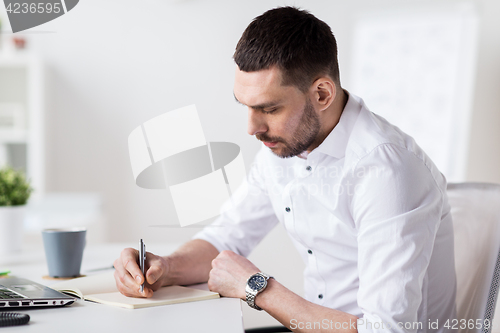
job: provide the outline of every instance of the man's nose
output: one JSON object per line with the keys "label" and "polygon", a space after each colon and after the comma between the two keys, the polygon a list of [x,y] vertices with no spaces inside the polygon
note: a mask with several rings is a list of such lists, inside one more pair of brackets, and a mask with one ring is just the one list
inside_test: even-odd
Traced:
{"label": "man's nose", "polygon": [[248,124],[247,133],[250,135],[255,135],[267,132],[268,128],[266,123],[262,116],[259,112],[249,108],[248,113]]}

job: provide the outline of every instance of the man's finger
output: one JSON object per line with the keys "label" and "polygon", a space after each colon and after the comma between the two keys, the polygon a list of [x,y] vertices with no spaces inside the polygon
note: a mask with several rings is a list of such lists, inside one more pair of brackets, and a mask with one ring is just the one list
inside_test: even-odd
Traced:
{"label": "man's finger", "polygon": [[159,277],[163,274],[163,270],[161,266],[155,265],[153,265],[147,270],[146,275],[146,279],[148,283],[148,284],[152,285],[158,281]]}
{"label": "man's finger", "polygon": [[[136,291],[135,293],[136,286],[135,281],[130,277],[129,273],[124,271],[120,272],[116,270],[114,274],[116,285],[119,291],[126,296],[136,296]],[[128,277],[132,283],[132,285],[131,286],[129,282],[127,282],[127,275]]]}
{"label": "man's finger", "polygon": [[165,273],[166,267],[166,263],[162,257],[155,255],[151,253],[147,252],[146,257],[146,264],[147,270],[145,275],[147,283],[150,285],[156,284]]}
{"label": "man's finger", "polygon": [[143,283],[143,276],[139,266],[137,263],[138,257],[138,251],[134,249],[129,248],[122,251],[122,262],[124,267],[134,279],[135,279],[136,283],[141,284]]}
{"label": "man's finger", "polygon": [[127,270],[123,269],[117,269],[115,272],[115,279],[118,279],[122,285],[126,286],[128,288],[138,288],[139,284],[130,274]]}
{"label": "man's finger", "polygon": [[151,288],[146,288],[145,286],[143,293],[141,295],[142,297],[146,297],[147,298],[152,297],[154,292],[153,291]]}

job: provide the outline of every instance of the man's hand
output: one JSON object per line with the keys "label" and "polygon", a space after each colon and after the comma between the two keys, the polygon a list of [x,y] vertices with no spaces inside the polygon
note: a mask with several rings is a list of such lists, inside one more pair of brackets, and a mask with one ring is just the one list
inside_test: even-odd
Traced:
{"label": "man's hand", "polygon": [[209,274],[208,286],[211,291],[217,292],[222,296],[239,298],[245,300],[246,296],[245,289],[248,278],[252,275],[260,271],[257,267],[246,258],[231,251],[222,251],[212,262],[212,269]]}
{"label": "man's hand", "polygon": [[132,248],[127,248],[122,251],[120,257],[114,261],[115,272],[114,275],[117,287],[120,292],[126,296],[137,297],[151,297],[156,290],[163,286],[163,282],[168,270],[167,260],[163,257],[157,256],[149,252],[146,253],[146,264],[145,271],[146,281],[143,293],[140,292],[140,286],[144,281],[144,277],[138,264],[139,251]]}

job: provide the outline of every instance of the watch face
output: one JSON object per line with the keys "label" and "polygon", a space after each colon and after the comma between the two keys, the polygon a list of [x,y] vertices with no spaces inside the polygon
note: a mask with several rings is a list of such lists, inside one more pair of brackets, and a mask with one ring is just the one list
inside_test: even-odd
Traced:
{"label": "watch face", "polygon": [[263,276],[259,275],[254,275],[249,279],[248,284],[250,288],[256,291],[261,290],[266,284],[266,280]]}

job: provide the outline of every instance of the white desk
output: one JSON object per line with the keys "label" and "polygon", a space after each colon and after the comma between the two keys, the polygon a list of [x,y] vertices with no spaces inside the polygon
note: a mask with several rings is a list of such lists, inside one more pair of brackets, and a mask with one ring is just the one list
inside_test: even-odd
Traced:
{"label": "white desk", "polygon": [[[16,310],[30,315],[31,319],[28,325],[5,328],[0,328],[0,333],[7,332],[35,332],[39,333],[76,332],[131,332],[135,333],[146,332],[173,332],[178,333],[203,332],[232,333],[243,332],[243,326],[241,304],[240,299],[224,298],[210,300],[138,309],[125,309],[79,300],[72,305],[60,308],[34,309]],[[34,281],[50,286],[54,281],[41,279],[48,272],[42,247],[13,256],[0,258],[0,267],[10,268],[12,275],[28,278]],[[93,274],[87,270],[103,267],[111,266],[123,248],[130,246],[138,247],[136,244],[107,244],[96,246],[88,246],[85,250],[82,266],[82,274]],[[152,244],[148,245],[148,250],[154,253],[165,254],[172,252],[177,246],[164,246]]]}

